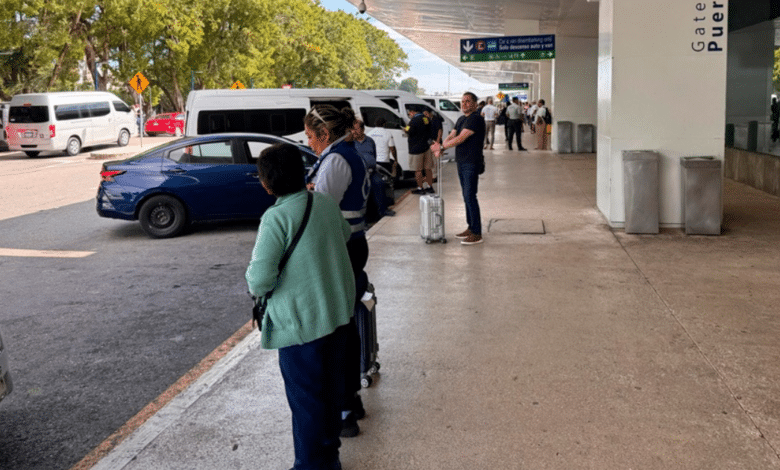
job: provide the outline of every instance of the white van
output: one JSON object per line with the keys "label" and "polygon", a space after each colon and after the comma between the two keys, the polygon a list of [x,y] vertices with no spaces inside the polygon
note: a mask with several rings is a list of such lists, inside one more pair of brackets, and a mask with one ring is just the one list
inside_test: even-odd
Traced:
{"label": "white van", "polygon": [[457,122],[459,117],[464,116],[459,106],[459,101],[457,104],[453,101],[447,98],[439,96],[420,96],[421,99],[427,102],[436,109],[439,113],[448,117],[454,122]]}
{"label": "white van", "polygon": [[385,127],[393,134],[400,167],[408,173],[409,163],[408,140],[404,130],[405,122],[399,114],[377,98],[357,90],[343,89],[215,89],[190,91],[187,102],[185,136],[191,136],[225,132],[247,132],[271,134],[288,138],[307,145],[303,121],[312,106],[318,104],[330,104],[339,109],[351,106],[358,118],[364,121],[368,132],[375,127],[378,118],[384,118],[387,123]]}
{"label": "white van", "polygon": [[107,92],[90,91],[88,92],[60,92],[16,95],[12,98],[9,113],[9,120],[6,130],[9,148],[13,151],[24,151],[30,158],[39,155],[41,151],[65,152],[72,156],[78,154],[82,147],[114,142],[121,146],[128,145],[131,135],[137,135],[137,126],[135,116],[130,107],[114,94]]}
{"label": "white van", "polygon": [[[446,139],[454,127],[455,123],[447,116],[437,111],[426,101],[409,92],[401,90],[361,90],[379,99],[392,108],[397,112],[404,117],[404,121],[408,124],[409,121],[408,114],[410,107],[415,105],[419,107],[423,107],[438,114],[442,119],[442,123],[443,139]],[[450,148],[444,152],[445,156],[450,155]]]}

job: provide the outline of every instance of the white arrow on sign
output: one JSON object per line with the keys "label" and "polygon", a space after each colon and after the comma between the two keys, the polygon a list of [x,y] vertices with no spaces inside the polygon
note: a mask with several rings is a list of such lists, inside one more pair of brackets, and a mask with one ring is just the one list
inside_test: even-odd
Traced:
{"label": "white arrow on sign", "polygon": [[472,43],[471,45],[470,41],[466,41],[465,45],[463,47],[464,51],[467,52],[471,52],[471,51],[473,48]]}

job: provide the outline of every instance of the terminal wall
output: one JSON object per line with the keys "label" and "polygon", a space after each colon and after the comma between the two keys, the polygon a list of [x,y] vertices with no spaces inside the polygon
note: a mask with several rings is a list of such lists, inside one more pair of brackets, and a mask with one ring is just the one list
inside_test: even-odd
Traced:
{"label": "terminal wall", "polygon": [[[556,36],[556,56],[553,66],[553,87],[551,101],[554,121],[569,121],[574,123],[574,130],[578,124],[588,124],[597,125],[598,49],[598,38],[568,37]],[[552,151],[558,151],[555,136],[557,132],[557,125],[553,126]]]}
{"label": "terminal wall", "polygon": [[612,227],[623,227],[625,223],[625,209],[622,154],[624,150],[651,150],[659,153],[659,219],[662,226],[679,227],[683,225],[682,173],[679,161],[680,156],[707,155],[720,159],[724,158],[726,102],[727,47],[728,33],[728,2],[684,0],[600,0],[599,7],[597,205]]}

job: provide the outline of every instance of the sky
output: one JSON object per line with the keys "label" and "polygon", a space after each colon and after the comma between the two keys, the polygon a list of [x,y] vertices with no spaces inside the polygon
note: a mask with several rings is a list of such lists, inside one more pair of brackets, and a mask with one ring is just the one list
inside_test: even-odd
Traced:
{"label": "sky", "polygon": [[[418,80],[418,86],[424,89],[426,94],[447,93],[449,88],[449,93],[457,95],[470,89],[479,90],[497,89],[497,85],[484,83],[470,77],[465,73],[422,48],[407,38],[397,33],[382,23],[376,20],[367,14],[359,15],[378,28],[388,32],[391,38],[395,40],[408,56],[407,61],[410,66],[409,70],[400,76],[399,82],[405,78],[412,77]],[[331,11],[341,10],[351,14],[358,13],[357,8],[346,0],[319,0],[324,9]]]}

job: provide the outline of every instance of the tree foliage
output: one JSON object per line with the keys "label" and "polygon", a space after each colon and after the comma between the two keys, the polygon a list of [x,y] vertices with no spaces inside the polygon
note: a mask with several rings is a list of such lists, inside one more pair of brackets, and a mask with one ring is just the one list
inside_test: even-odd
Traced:
{"label": "tree foliage", "polygon": [[366,21],[345,13],[324,11],[317,0],[191,0],[174,3],[158,0],[71,0],[65,3],[46,0],[6,0],[0,4],[0,18],[6,27],[0,29],[0,97],[6,100],[16,93],[85,89],[93,89],[93,71],[99,70],[98,88],[118,92],[132,102],[134,91],[125,83],[139,71],[150,81],[149,95],[153,104],[163,100],[166,108],[183,110],[189,88],[228,88],[237,80],[249,87],[263,88],[276,87],[289,83],[297,87],[358,88],[383,88],[397,85],[393,79],[407,69],[406,55],[389,36]]}

